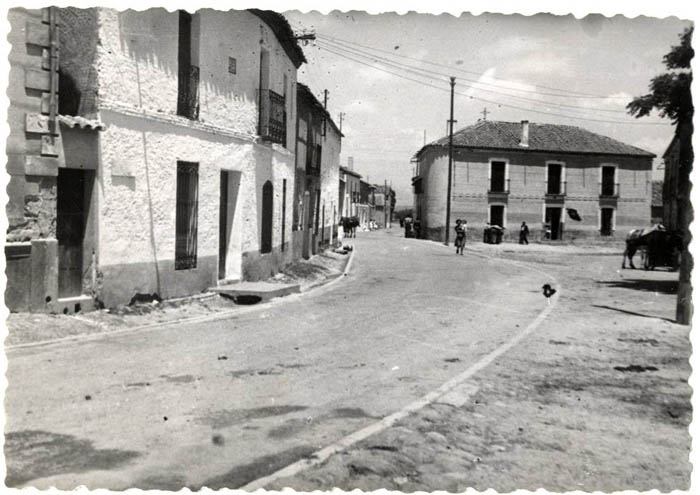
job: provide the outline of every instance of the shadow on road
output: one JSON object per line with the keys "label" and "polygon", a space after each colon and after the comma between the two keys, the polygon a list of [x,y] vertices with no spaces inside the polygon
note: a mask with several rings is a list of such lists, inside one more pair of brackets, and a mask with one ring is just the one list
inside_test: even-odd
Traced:
{"label": "shadow on road", "polygon": [[596,281],[597,284],[611,288],[619,288],[646,291],[649,292],[657,292],[665,294],[676,294],[678,289],[678,280],[658,280],[636,279],[623,279],[625,280],[603,281]]}
{"label": "shadow on road", "polygon": [[598,305],[594,304],[593,307],[611,310],[635,316],[658,319],[666,321],[673,323],[676,323],[675,320],[663,317],[653,315],[645,314],[623,309],[609,306],[605,305]]}

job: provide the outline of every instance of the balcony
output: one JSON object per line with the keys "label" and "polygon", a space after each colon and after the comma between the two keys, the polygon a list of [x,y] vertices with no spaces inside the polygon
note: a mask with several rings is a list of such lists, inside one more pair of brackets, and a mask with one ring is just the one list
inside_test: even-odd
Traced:
{"label": "balcony", "polygon": [[310,144],[307,148],[306,161],[306,175],[320,176],[321,165],[322,161],[322,146]]}
{"label": "balcony", "polygon": [[284,97],[268,89],[260,90],[259,135],[265,140],[283,145],[286,145],[286,109]]}
{"label": "balcony", "polygon": [[489,185],[487,193],[489,197],[494,198],[506,198],[510,193],[510,179],[500,178],[495,179],[493,178],[489,181]]}
{"label": "balcony", "polygon": [[190,65],[189,67],[185,66],[180,72],[179,76],[178,85],[177,115],[185,117],[192,120],[197,120],[199,113],[199,79],[200,81],[199,67]]}
{"label": "balcony", "polygon": [[600,198],[603,199],[605,198],[614,199],[619,197],[619,183],[605,182],[601,184],[600,191]]}
{"label": "balcony", "polygon": [[418,176],[412,178],[412,183],[414,191],[414,194],[422,194],[423,192],[423,184],[422,177]]}
{"label": "balcony", "polygon": [[562,199],[566,196],[567,192],[567,181],[561,181],[559,182],[546,182],[546,186],[545,199],[549,199],[554,200]]}

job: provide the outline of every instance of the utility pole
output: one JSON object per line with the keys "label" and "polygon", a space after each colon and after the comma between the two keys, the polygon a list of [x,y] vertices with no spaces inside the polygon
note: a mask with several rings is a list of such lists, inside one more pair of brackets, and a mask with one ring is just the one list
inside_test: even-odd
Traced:
{"label": "utility pole", "polygon": [[449,137],[448,160],[448,180],[446,204],[446,214],[445,237],[445,245],[449,245],[450,220],[452,187],[452,173],[453,151],[453,134],[454,114],[454,97],[455,77],[450,77],[451,92],[450,103]]}
{"label": "utility pole", "polygon": [[483,116],[483,121],[486,121],[487,119],[487,114],[492,112],[489,112],[486,107],[482,110],[481,114],[482,112]]}

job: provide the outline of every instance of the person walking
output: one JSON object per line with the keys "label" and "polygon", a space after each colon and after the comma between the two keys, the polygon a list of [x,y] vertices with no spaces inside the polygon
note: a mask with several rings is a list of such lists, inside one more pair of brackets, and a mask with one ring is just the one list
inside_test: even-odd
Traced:
{"label": "person walking", "polygon": [[463,252],[466,241],[466,222],[459,219],[456,221],[455,234],[456,232],[455,240],[456,254],[463,255]]}
{"label": "person walking", "polygon": [[529,244],[528,240],[529,230],[529,229],[525,221],[523,221],[521,225],[519,237],[519,244]]}

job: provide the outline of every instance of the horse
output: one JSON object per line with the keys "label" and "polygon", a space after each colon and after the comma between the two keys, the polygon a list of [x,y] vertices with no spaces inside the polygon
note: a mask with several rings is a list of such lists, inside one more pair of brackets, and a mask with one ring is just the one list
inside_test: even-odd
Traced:
{"label": "horse", "polygon": [[[652,228],[644,229],[634,229],[627,234],[625,241],[625,250],[623,254],[622,269],[626,269],[626,260],[629,259],[630,269],[636,269],[632,259],[638,250],[646,250],[650,245],[650,241],[656,248],[659,243],[659,238],[665,238],[666,230],[662,224],[655,224]],[[645,266],[649,266],[648,261],[645,261]]]}

